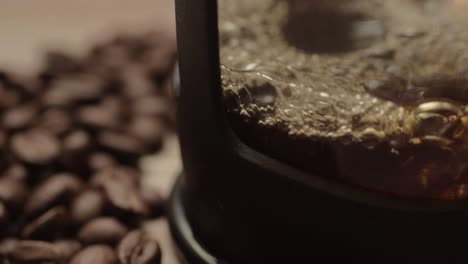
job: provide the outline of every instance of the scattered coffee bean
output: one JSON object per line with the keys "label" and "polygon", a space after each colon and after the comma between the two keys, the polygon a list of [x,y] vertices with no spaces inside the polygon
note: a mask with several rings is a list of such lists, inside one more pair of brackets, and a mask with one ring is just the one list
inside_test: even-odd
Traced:
{"label": "scattered coffee bean", "polygon": [[146,152],[146,144],[141,140],[128,134],[121,133],[108,131],[104,131],[98,135],[97,141],[100,145],[109,150],[120,154],[134,156],[140,156]]}
{"label": "scattered coffee bean", "polygon": [[28,239],[45,239],[47,240],[54,237],[56,233],[58,233],[63,225],[65,220],[66,215],[66,211],[64,207],[56,207],[49,210],[25,227],[22,233],[22,237]]}
{"label": "scattered coffee bean", "polygon": [[101,100],[100,106],[117,115],[122,116],[126,116],[125,109],[127,101],[126,99],[121,97],[121,96],[112,95],[108,95]]}
{"label": "scattered coffee bean", "polygon": [[108,246],[104,245],[92,245],[80,251],[71,259],[70,264],[88,264],[92,263],[101,264],[117,264],[118,260],[112,248]]}
{"label": "scattered coffee bean", "polygon": [[26,100],[32,99],[36,96],[42,87],[42,82],[38,76],[16,72],[8,72],[5,80],[6,85],[10,88],[20,93],[22,99],[28,99]]}
{"label": "scattered coffee bean", "polygon": [[84,75],[77,78],[66,78],[55,80],[49,90],[44,94],[43,99],[45,105],[52,106],[67,106],[82,101],[86,102],[95,100],[99,99],[103,91],[103,85],[98,77],[91,75]]}
{"label": "scattered coffee bean", "polygon": [[160,117],[164,117],[168,114],[170,107],[168,101],[162,97],[156,96],[146,97],[139,98],[133,101],[132,105],[131,105],[133,113],[137,115],[141,115],[145,116],[146,115]]}
{"label": "scattered coffee bean", "polygon": [[161,192],[155,189],[151,188],[143,188],[141,192],[143,198],[149,209],[149,213],[153,216],[157,217],[163,214],[165,209],[166,200],[161,193]]}
{"label": "scattered coffee bean", "polygon": [[57,251],[59,251],[61,255],[61,259],[65,261],[67,261],[72,257],[79,251],[81,250],[82,246],[80,242],[73,240],[61,240],[53,242],[53,243]]}
{"label": "scattered coffee bean", "polygon": [[102,70],[108,70],[115,71],[124,67],[129,64],[130,60],[128,51],[123,45],[113,43],[109,43],[109,45],[105,46],[96,46],[91,52],[89,60],[92,65],[91,67],[95,68],[98,67]]}
{"label": "scattered coffee bean", "polygon": [[81,176],[86,177],[89,175],[89,170],[87,162],[87,158],[88,152],[92,149],[93,145],[92,139],[88,133],[83,130],[75,130],[66,135],[63,139],[63,154],[60,159],[61,164],[63,165],[65,170],[69,171]]}
{"label": "scattered coffee bean", "polygon": [[117,254],[120,262],[124,264],[129,263],[130,263],[131,258],[134,251],[139,245],[143,239],[144,235],[142,231],[138,230],[134,230],[134,231],[129,232],[119,243],[117,247]]}
{"label": "scattered coffee bean", "polygon": [[14,180],[15,179],[8,178],[0,178],[0,200],[8,206],[11,207],[17,207],[21,208],[26,198],[28,193],[27,188],[23,182]]}
{"label": "scattered coffee bean", "polygon": [[1,129],[0,130],[0,148],[4,149],[6,144],[7,137],[6,132]]}
{"label": "scattered coffee bean", "polygon": [[16,243],[10,253],[9,256],[13,263],[42,263],[46,262],[58,263],[61,258],[61,254],[52,243],[45,242],[41,241],[34,241],[24,240]]}
{"label": "scattered coffee bean", "polygon": [[3,117],[2,124],[4,128],[12,130],[20,129],[25,128],[33,122],[35,117],[37,113],[37,109],[35,105],[31,104],[26,104],[12,108],[5,113]]}
{"label": "scattered coffee bean", "polygon": [[70,130],[72,126],[71,121],[69,116],[65,110],[55,109],[49,109],[40,116],[39,121],[38,127],[47,131],[55,135],[61,135],[65,133]]}
{"label": "scattered coffee bean", "polygon": [[84,223],[89,221],[101,215],[104,210],[105,204],[105,200],[104,196],[99,190],[87,190],[78,195],[73,201],[71,205],[71,219],[76,223]]}
{"label": "scattered coffee bean", "polygon": [[148,264],[152,264],[156,263],[157,264],[161,263],[161,256],[162,258],[161,250],[158,243],[156,241],[150,240],[146,240],[141,243],[137,249],[133,252],[130,263]]}
{"label": "scattered coffee bean", "polygon": [[79,130],[71,133],[64,138],[63,145],[64,151],[74,153],[85,150],[90,146],[91,142],[89,135],[85,132],[81,130]]}
{"label": "scattered coffee bean", "polygon": [[125,166],[116,166],[114,167],[110,167],[107,169],[100,171],[93,176],[90,182],[92,186],[99,187],[105,187],[106,184],[113,181],[122,183],[123,184],[127,184],[131,187],[136,189],[140,185],[140,181],[141,173],[137,170],[131,167]]}
{"label": "scattered coffee bean", "polygon": [[8,108],[12,107],[16,105],[21,101],[21,97],[18,91],[12,90],[13,89],[8,89],[5,87],[0,83],[0,108]]}
{"label": "scattered coffee bean", "polygon": [[139,230],[135,230],[127,234],[120,242],[117,247],[117,253],[119,260],[122,264],[131,264],[138,263],[142,264],[159,263],[161,262],[161,253],[160,248],[157,242],[149,239],[143,232]]}
{"label": "scattered coffee bean", "polygon": [[8,220],[9,216],[8,211],[6,207],[3,203],[0,202],[0,225],[2,225],[8,222]]}
{"label": "scattered coffee bean", "polygon": [[130,122],[128,132],[132,135],[146,142],[151,143],[156,145],[160,145],[162,141],[162,138],[165,132],[165,126],[161,120],[157,118],[153,117],[137,117]]}
{"label": "scattered coffee bean", "polygon": [[105,194],[112,206],[122,211],[138,215],[142,215],[147,214],[148,209],[139,190],[139,187],[134,176],[125,169],[123,168],[114,168],[100,172],[91,180],[93,185],[103,188]]}
{"label": "scattered coffee bean", "polygon": [[116,166],[116,162],[112,157],[112,156],[106,153],[100,152],[90,154],[88,164],[89,162],[89,166],[92,170],[97,171],[104,169],[110,168]]}
{"label": "scattered coffee bean", "polygon": [[141,67],[134,65],[130,65],[125,69],[124,73],[124,77],[125,85],[123,86],[124,92],[127,96],[131,98],[135,98],[147,96],[152,94],[153,90],[155,89],[154,85],[149,78],[145,78],[146,76],[145,69]]}
{"label": "scattered coffee bean", "polygon": [[25,206],[24,210],[26,214],[30,215],[34,215],[44,211],[53,206],[59,204],[67,202],[71,198],[81,190],[82,186],[82,182],[74,175],[64,173],[66,174],[59,174],[52,176],[33,190]]}
{"label": "scattered coffee bean", "polygon": [[1,259],[4,258],[8,258],[8,257],[11,253],[15,247],[19,240],[15,238],[6,238],[0,241],[0,260],[1,260],[7,263],[5,259]]}
{"label": "scattered coffee bean", "polygon": [[59,141],[56,137],[49,133],[42,130],[30,130],[30,131],[22,133],[17,134],[12,137],[11,146],[13,152],[22,160],[29,163],[41,165],[44,165],[53,161],[60,155],[61,149],[61,145]]}
{"label": "scattered coffee bean", "polygon": [[173,68],[176,54],[176,51],[174,47],[176,47],[174,38],[170,37],[168,33],[162,32],[158,32],[153,34],[149,39],[158,39],[159,43],[151,44],[157,47],[149,50],[144,55],[144,59],[149,68],[151,73],[156,80],[160,80],[169,74],[171,69]]}
{"label": "scattered coffee bean", "polygon": [[45,71],[49,73],[57,75],[60,74],[67,74],[79,72],[82,68],[82,66],[78,60],[70,55],[64,53],[60,51],[54,50],[56,51],[50,51],[46,53],[45,58]]}
{"label": "scattered coffee bean", "polygon": [[83,242],[89,244],[103,243],[106,244],[114,244],[118,242],[127,232],[127,228],[121,223],[117,220],[113,218],[107,217],[95,218],[97,219],[92,220],[81,228],[78,234],[78,238]]}
{"label": "scattered coffee bean", "polygon": [[78,114],[77,118],[83,125],[88,126],[92,128],[99,128],[114,129],[119,127],[121,122],[118,114],[111,109],[101,106],[88,106],[78,110]]}
{"label": "scattered coffee bean", "polygon": [[2,174],[2,176],[11,180],[17,181],[20,182],[25,182],[27,176],[27,172],[25,167],[22,164],[18,163],[12,163]]}

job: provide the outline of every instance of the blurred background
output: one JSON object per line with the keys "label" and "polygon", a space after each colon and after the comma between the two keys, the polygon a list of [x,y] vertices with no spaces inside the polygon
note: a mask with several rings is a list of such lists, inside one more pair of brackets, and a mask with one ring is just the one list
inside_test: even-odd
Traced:
{"label": "blurred background", "polygon": [[37,68],[39,60],[45,49],[58,47],[72,53],[82,53],[94,43],[108,38],[118,33],[125,32],[136,33],[156,29],[163,29],[175,33],[174,4],[172,0],[89,0],[71,1],[49,0],[34,1],[22,0],[0,0],[0,34],[1,38],[0,67],[8,66],[18,69],[25,69],[29,70]]}

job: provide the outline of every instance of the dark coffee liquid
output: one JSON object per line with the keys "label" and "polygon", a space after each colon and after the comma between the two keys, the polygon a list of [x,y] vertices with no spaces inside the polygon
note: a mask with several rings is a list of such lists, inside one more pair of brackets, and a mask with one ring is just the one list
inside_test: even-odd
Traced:
{"label": "dark coffee liquid", "polygon": [[271,156],[303,170],[368,189],[404,197],[450,199],[460,199],[468,196],[468,59],[468,0],[357,0],[347,1],[271,0],[249,1],[225,0],[220,2],[220,30],[222,82],[227,113],[236,132],[245,143]]}

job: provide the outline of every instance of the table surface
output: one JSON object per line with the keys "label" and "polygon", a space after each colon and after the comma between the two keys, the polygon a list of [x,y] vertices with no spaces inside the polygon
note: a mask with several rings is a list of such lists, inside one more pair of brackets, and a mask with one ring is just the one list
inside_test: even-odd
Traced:
{"label": "table surface", "polygon": [[45,0],[38,1],[22,0],[0,0],[0,68],[5,66],[29,70],[38,67],[39,58],[45,48],[56,47],[63,49],[69,52],[84,52],[90,44],[101,39],[105,39],[115,33],[124,31],[133,32],[145,31],[154,28],[165,28],[175,32],[174,11],[173,0],[81,0],[77,1]]}
{"label": "table surface", "polygon": [[[47,0],[36,1],[24,0],[0,0],[0,69],[5,68],[16,71],[33,72],[40,67],[41,57],[45,49],[56,48],[75,54],[84,53],[92,44],[110,37],[117,33],[124,32],[134,33],[143,32],[153,29],[167,29],[175,36],[174,8],[172,0],[81,0],[77,1]],[[176,136],[166,138],[163,151],[152,156],[146,157],[142,160],[141,165],[146,176],[146,185],[162,190],[167,195],[176,175],[181,167]],[[150,233],[158,238],[163,248],[163,264],[177,264],[174,254],[174,250],[168,229],[166,220],[163,218],[148,222],[147,227]]]}

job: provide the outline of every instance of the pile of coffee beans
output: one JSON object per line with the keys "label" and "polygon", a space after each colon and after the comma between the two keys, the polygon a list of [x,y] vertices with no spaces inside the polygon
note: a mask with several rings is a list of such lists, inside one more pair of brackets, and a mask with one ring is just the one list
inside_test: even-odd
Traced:
{"label": "pile of coffee beans", "polygon": [[144,155],[157,152],[161,148],[164,136],[174,131],[174,113],[171,95],[172,73],[176,58],[176,48],[169,35],[158,31],[135,36],[122,35],[93,47],[86,56],[78,57],[59,51],[48,51],[42,71],[29,76],[0,70],[0,263],[71,263],[75,264],[138,263],[160,263],[162,254],[158,242],[152,239],[143,231],[142,224],[145,220],[162,216],[164,212],[164,197],[155,190],[147,190],[141,186],[141,172],[138,167],[138,160]]}

